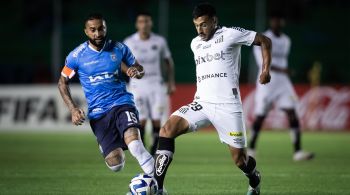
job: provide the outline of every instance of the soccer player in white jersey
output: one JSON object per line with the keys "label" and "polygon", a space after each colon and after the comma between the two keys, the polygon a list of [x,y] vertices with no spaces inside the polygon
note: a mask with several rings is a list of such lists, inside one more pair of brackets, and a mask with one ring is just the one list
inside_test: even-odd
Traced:
{"label": "soccer player in white jersey", "polygon": [[[248,154],[254,157],[256,153],[255,151],[257,139],[264,120],[266,117],[273,104],[284,111],[288,116],[292,140],[294,147],[294,153],[293,158],[295,161],[308,160],[313,158],[313,153],[303,151],[301,148],[301,134],[298,116],[295,110],[297,102],[297,96],[294,90],[291,82],[288,76],[288,57],[290,50],[291,42],[289,37],[285,34],[282,31],[285,21],[282,14],[275,12],[270,15],[269,24],[270,28],[263,34],[270,38],[272,42],[271,76],[272,76],[271,82],[267,85],[261,85],[257,83],[255,98],[255,121],[253,122],[252,133],[249,145]],[[260,73],[262,69],[261,64],[263,59],[262,58],[259,47],[253,47],[254,55],[259,68]]]}
{"label": "soccer player in white jersey", "polygon": [[[137,59],[143,66],[146,73],[142,80],[136,79],[130,79],[130,90],[134,95],[137,108],[140,114],[141,130],[141,137],[144,138],[144,131],[147,119],[151,119],[153,131],[152,133],[153,137],[153,142],[151,146],[150,152],[152,155],[155,153],[158,141],[162,117],[167,111],[169,106],[168,103],[168,94],[172,94],[175,90],[174,71],[174,67],[172,57],[165,38],[152,32],[152,26],[153,24],[151,15],[146,12],[140,12],[136,18],[136,26],[137,32],[131,35],[124,40],[124,42],[131,50]],[[167,90],[164,86],[164,80],[162,74],[162,70],[166,70],[166,75],[168,79],[167,84]]]}
{"label": "soccer player in white jersey", "polygon": [[193,102],[182,107],[172,114],[164,126],[160,129],[160,136],[158,146],[155,157],[155,177],[158,183],[160,189],[158,194],[165,194],[162,191],[165,174],[172,160],[175,149],[175,138],[180,135],[189,132],[194,131],[208,124],[212,124],[218,133],[221,142],[227,145],[236,166],[242,170],[245,175],[249,178],[249,185],[248,194],[260,194],[260,175],[256,168],[256,162],[253,157],[247,156],[246,151],[246,131],[244,123],[243,112],[239,89],[239,81],[241,50],[241,45],[259,45],[261,49],[260,51],[263,58],[262,66],[263,70],[260,75],[260,84],[267,84],[270,80],[269,70],[271,57],[270,51],[271,45],[270,39],[263,35],[255,32],[236,27],[222,27],[218,26],[218,20],[214,6],[207,3],[202,3],[195,7],[193,13],[193,19],[194,25],[198,34],[191,42],[191,48],[193,52],[196,66],[197,86],[197,90]]}

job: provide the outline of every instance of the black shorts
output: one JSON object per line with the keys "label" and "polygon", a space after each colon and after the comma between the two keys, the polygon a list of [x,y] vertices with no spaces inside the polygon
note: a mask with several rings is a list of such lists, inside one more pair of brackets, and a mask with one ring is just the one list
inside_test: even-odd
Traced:
{"label": "black shorts", "polygon": [[135,127],[140,128],[138,112],[134,106],[130,105],[121,105],[114,107],[103,116],[101,118],[95,119],[90,120],[90,125],[92,130],[96,137],[102,154],[105,158],[109,153],[117,148],[121,148],[126,151],[127,146],[124,140],[124,131],[131,127]]}

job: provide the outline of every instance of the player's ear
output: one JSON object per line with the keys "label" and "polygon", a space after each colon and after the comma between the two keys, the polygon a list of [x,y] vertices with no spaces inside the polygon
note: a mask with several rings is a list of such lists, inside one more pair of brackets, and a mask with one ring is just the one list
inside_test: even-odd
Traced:
{"label": "player's ear", "polygon": [[87,37],[88,35],[87,28],[85,26],[84,28],[84,32]]}
{"label": "player's ear", "polygon": [[217,16],[213,16],[214,27],[215,26],[216,28],[218,24],[218,20]]}

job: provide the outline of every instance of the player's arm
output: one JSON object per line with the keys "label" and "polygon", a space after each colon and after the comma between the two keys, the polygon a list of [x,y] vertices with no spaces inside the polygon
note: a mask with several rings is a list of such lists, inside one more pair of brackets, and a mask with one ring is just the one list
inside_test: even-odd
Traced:
{"label": "player's arm", "polygon": [[60,92],[62,98],[69,109],[71,113],[72,119],[72,123],[76,125],[80,125],[84,122],[85,118],[85,116],[84,111],[77,106],[73,100],[71,96],[69,85],[69,78],[62,75],[60,76],[58,83],[58,88]]}
{"label": "player's arm", "polygon": [[174,73],[174,63],[172,58],[170,57],[171,58],[166,58],[165,60],[165,64],[167,72],[168,78],[168,84],[167,82],[168,88],[167,93],[170,94],[174,93],[176,89]]}
{"label": "player's arm", "polygon": [[257,45],[261,47],[261,52],[263,61],[262,64],[262,71],[260,75],[259,81],[261,84],[265,84],[269,83],[271,78],[270,73],[271,56],[271,52],[272,44],[270,39],[264,35],[260,33],[257,33],[254,40],[253,45]]}
{"label": "player's arm", "polygon": [[123,61],[121,64],[121,69],[123,73],[124,73],[131,78],[135,78],[140,79],[144,76],[145,72],[143,66],[141,65],[136,61],[135,62],[132,66],[128,67]]}

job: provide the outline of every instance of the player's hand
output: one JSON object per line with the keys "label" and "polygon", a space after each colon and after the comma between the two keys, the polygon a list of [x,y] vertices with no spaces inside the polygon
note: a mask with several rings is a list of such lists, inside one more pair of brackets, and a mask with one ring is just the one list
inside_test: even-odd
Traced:
{"label": "player's hand", "polygon": [[176,91],[176,87],[174,83],[173,82],[169,82],[168,85],[167,94],[170,95],[174,93]]}
{"label": "player's hand", "polygon": [[129,68],[128,69],[126,72],[127,76],[129,76],[131,78],[135,78],[139,79],[143,77],[144,73],[144,71],[140,72],[137,68],[138,67],[133,66]]}
{"label": "player's hand", "polygon": [[85,120],[85,114],[83,110],[78,108],[74,108],[74,110],[73,108],[71,112],[72,118],[71,117],[72,121],[73,124],[79,126],[77,125],[82,125]]}
{"label": "player's hand", "polygon": [[269,71],[263,71],[260,75],[260,76],[259,80],[260,84],[266,84],[270,82],[271,78]]}

